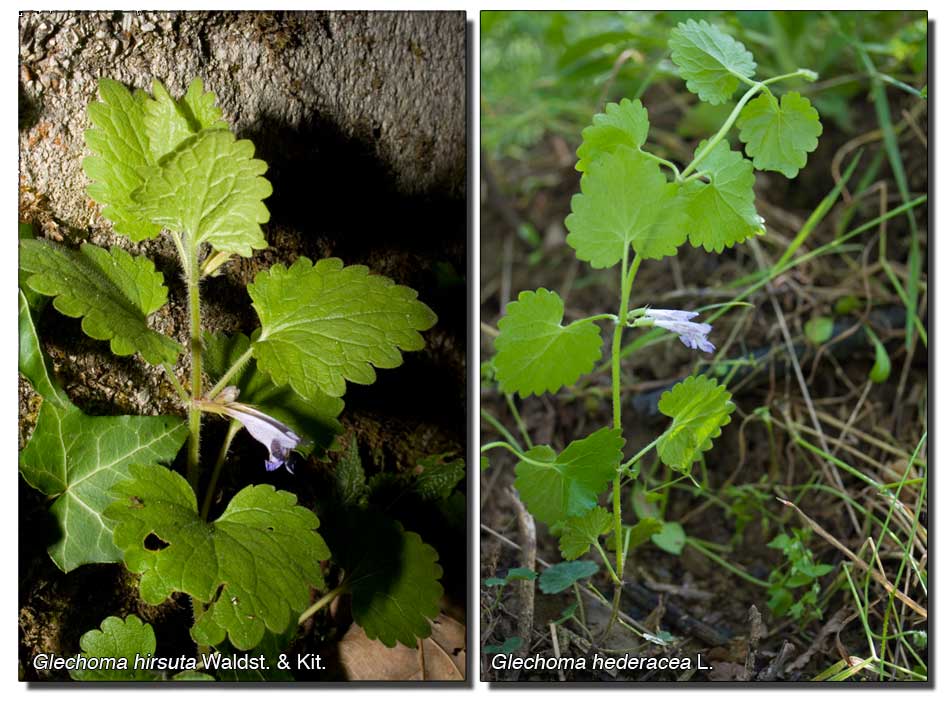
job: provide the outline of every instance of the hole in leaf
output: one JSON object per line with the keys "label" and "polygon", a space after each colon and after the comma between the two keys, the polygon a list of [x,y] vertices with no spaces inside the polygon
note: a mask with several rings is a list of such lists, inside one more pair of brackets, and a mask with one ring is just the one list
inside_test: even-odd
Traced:
{"label": "hole in leaf", "polygon": [[156,534],[152,532],[145,538],[144,543],[145,548],[150,551],[160,551],[169,546],[169,544],[161,539]]}
{"label": "hole in leaf", "polygon": [[274,531],[274,527],[272,526],[267,526],[266,529],[267,531],[272,532]]}

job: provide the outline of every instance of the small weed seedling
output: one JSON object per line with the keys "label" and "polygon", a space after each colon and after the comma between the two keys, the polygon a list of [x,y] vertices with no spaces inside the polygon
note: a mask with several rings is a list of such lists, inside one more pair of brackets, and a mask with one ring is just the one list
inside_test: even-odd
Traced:
{"label": "small weed seedling", "polygon": [[[713,106],[730,101],[740,87],[747,87],[716,134],[698,146],[690,163],[681,168],[647,150],[648,112],[640,101],[626,99],[606,107],[583,132],[576,169],[582,173],[580,192],[572,198],[567,241],[578,258],[599,269],[619,266],[620,293],[616,313],[606,311],[564,324],[564,300],[548,289],[521,292],[500,321],[493,367],[501,391],[526,396],[558,391],[592,370],[602,355],[601,323],[612,327],[611,366],[612,424],[573,442],[559,453],[547,445],[523,450],[505,430],[506,439],[482,446],[482,453],[501,447],[517,456],[515,485],[529,511],[559,537],[562,557],[573,561],[595,548],[615,586],[610,626],[616,621],[628,553],[651,538],[677,554],[687,539],[677,523],[666,536],[652,517],[630,527],[622,519],[622,485],[637,477],[637,463],[654,449],[664,464],[686,477],[730,421],[734,406],[725,386],[704,375],[692,375],[662,395],[658,409],[672,421],[657,439],[629,458],[624,455],[625,438],[621,416],[621,366],[624,330],[657,327],[676,335],[686,347],[706,353],[714,352],[710,324],[694,321],[699,312],[630,306],[633,282],[643,262],[675,255],[684,242],[717,253],[764,232],[764,222],[755,210],[754,170],[770,170],[794,179],[816,146],[822,130],[818,114],[808,99],[793,91],[777,96],[772,87],[791,78],[816,79],[814,72],[804,69],[759,81],[754,79],[756,65],[750,51],[708,22],[691,20],[674,28],[669,43],[672,59],[688,89]],[[732,148],[728,138],[734,127],[744,145],[744,154]],[[611,510],[598,505],[603,492],[611,492]]]}
{"label": "small weed seedling", "polygon": [[[86,242],[77,250],[27,236],[20,242],[20,369],[43,399],[35,429],[19,460],[24,480],[52,500],[50,510],[62,533],[48,554],[65,573],[89,563],[121,562],[140,577],[140,599],[155,606],[182,592],[193,602],[192,637],[201,653],[264,648],[267,655],[276,655],[304,621],[344,592],[350,595],[353,616],[370,638],[413,646],[429,635],[442,593],[437,551],[366,503],[368,487],[355,450],[336,465],[334,490],[318,501],[323,523],[291,493],[263,484],[251,484],[236,493],[215,520],[208,521],[232,439],[243,427],[270,452],[252,482],[281,467],[291,471],[293,455],[325,451],[342,428],[338,421],[347,383],[373,384],[376,369],[400,366],[403,352],[420,350],[436,317],[413,290],[333,257],[315,262],[301,256],[290,266],[278,264],[257,274],[247,290],[260,323],[249,335],[207,334],[201,319],[201,282],[235,256],[248,257],[268,246],[260,226],[270,218],[264,201],[273,191],[251,141],[235,139],[210,93],[195,79],[179,101],[155,80],[152,96],[105,79],[88,111],[93,127],[86,132],[88,191],[117,232],[137,243],[167,233],[176,249],[188,296],[189,327],[186,347],[151,327],[147,320],[167,303],[168,291],[153,261],[116,247],[105,249]],[[73,405],[54,379],[42,355],[33,320],[45,295],[60,313],[81,319],[82,330],[120,356],[138,355],[149,364],[163,368],[177,392],[186,420],[177,416],[88,416]],[[123,620],[111,616],[81,640],[89,656],[154,654],[155,642],[152,627],[132,615]],[[209,414],[230,423],[214,462],[202,459],[201,429]],[[420,487],[438,499],[449,496],[465,469],[437,460],[445,466],[440,482]],[[75,678],[151,679],[157,672],[79,671]],[[168,467],[186,442],[186,478]],[[331,560],[342,574],[331,588],[323,575]],[[176,366],[190,372],[187,384],[177,379]]]}

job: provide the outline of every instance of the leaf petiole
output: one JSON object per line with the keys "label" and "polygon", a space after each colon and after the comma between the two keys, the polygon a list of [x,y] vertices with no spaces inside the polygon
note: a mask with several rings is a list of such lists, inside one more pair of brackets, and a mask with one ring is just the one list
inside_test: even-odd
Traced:
{"label": "leaf petiole", "polygon": [[225,388],[233,377],[249,360],[252,356],[252,346],[250,346],[231,366],[208,392],[205,399],[212,400]]}
{"label": "leaf petiole", "polygon": [[349,583],[345,581],[335,588],[331,590],[324,595],[300,615],[297,621],[297,625],[301,626],[305,621],[311,617],[321,609],[328,605],[338,597],[346,593],[350,587]]}
{"label": "leaf petiole", "polygon": [[480,448],[480,454],[496,448],[504,448],[513,454],[523,462],[540,467],[546,467],[554,464],[554,461],[547,462],[528,457],[515,447],[509,443],[504,441],[496,441],[485,445]]}

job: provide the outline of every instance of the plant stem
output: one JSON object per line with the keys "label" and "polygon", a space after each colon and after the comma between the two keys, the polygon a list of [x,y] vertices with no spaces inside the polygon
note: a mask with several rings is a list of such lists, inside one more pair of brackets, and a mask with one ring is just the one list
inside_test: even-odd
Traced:
{"label": "plant stem", "polygon": [[190,236],[189,257],[185,259],[190,317],[191,381],[191,401],[188,415],[189,435],[187,473],[188,480],[195,492],[198,492],[199,480],[199,463],[201,420],[201,412],[197,404],[202,394],[202,354],[200,300],[199,286],[200,276],[198,261],[198,249],[196,241]]}
{"label": "plant stem", "polygon": [[489,450],[496,448],[504,448],[512,453],[522,461],[540,467],[546,467],[552,464],[549,462],[539,461],[528,457],[514,446],[507,442],[503,441],[497,441],[484,445],[480,449],[480,454],[484,453]]}
{"label": "plant stem", "polygon": [[186,406],[190,404],[190,397],[185,390],[176,376],[172,367],[167,363],[161,365],[166,373],[171,383],[178,395],[184,405]]}
{"label": "plant stem", "polygon": [[773,83],[799,76],[811,79],[815,79],[811,72],[804,68],[794,72],[777,76],[761,82],[754,82],[751,88],[743,95],[719,130],[686,168],[681,173],[681,179],[686,179],[695,169],[725,137],[737,119],[740,113],[749,100],[762,90],[771,93],[767,86]]}
{"label": "plant stem", "polygon": [[215,398],[227,385],[229,381],[252,356],[252,347],[250,346],[233,364],[210,390],[207,394],[206,399],[211,400]]}
{"label": "plant stem", "polygon": [[713,552],[699,540],[692,537],[687,537],[686,541],[686,545],[690,546],[732,573],[748,582],[763,588],[771,588],[771,583],[759,579],[752,576],[743,570],[731,564]]}
{"label": "plant stem", "polygon": [[220,476],[230,446],[234,437],[242,426],[238,421],[232,420],[230,424],[216,461],[204,499],[201,511],[201,518],[205,520],[207,519],[212,502],[219,476]]}
{"label": "plant stem", "polygon": [[[614,429],[622,434],[622,420],[621,413],[622,405],[621,382],[621,352],[622,333],[627,321],[630,295],[634,280],[642,260],[639,255],[635,255],[628,272],[629,242],[625,247],[621,270],[621,298],[618,319],[613,336],[611,360],[613,423]],[[623,543],[621,505],[621,485],[618,471],[613,480],[613,506],[615,541],[618,546],[616,550],[616,574],[617,578],[611,618],[604,636],[608,634],[618,616],[624,569],[623,550],[619,547]]]}
{"label": "plant stem", "polygon": [[342,582],[340,585],[327,593],[318,600],[310,607],[301,614],[298,619],[298,625],[301,625],[308,619],[339,596],[347,592],[349,586],[347,582]]}
{"label": "plant stem", "polygon": [[631,458],[620,466],[620,470],[624,471],[629,469],[647,453],[653,448],[655,447],[663,435],[660,435]]}

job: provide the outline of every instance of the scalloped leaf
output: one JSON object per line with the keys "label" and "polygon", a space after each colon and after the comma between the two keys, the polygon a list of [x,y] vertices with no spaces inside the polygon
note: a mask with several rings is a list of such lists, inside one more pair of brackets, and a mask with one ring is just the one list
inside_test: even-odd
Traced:
{"label": "scalloped leaf", "polygon": [[712,448],[712,440],[721,435],[721,428],[730,422],[735,406],[731,401],[731,395],[724,386],[702,375],[689,377],[662,395],[659,404],[659,410],[674,421],[657,442],[657,450],[662,462],[677,470],[687,471],[702,454]]}
{"label": "scalloped leaf", "polygon": [[582,516],[597,506],[597,497],[617,475],[624,439],[616,429],[602,428],[585,438],[572,442],[558,456],[550,446],[536,446],[524,455],[532,462],[520,461],[515,466],[515,486],[532,515],[536,518],[552,526],[568,518]]}
{"label": "scalloped leaf", "polygon": [[[764,221],[756,212],[754,202],[754,173],[752,164],[737,151],[733,151],[726,140],[722,140],[700,164],[699,171],[710,176],[709,184],[697,179],[685,182],[680,191],[680,200],[688,218],[690,243],[694,246],[701,246],[708,252],[719,252],[764,231]],[[705,147],[707,142],[703,141],[695,152],[698,156]]]}
{"label": "scalloped leaf", "polygon": [[598,506],[581,516],[569,518],[562,523],[562,530],[559,540],[559,547],[563,558],[567,560],[575,560],[583,555],[598,541],[599,537],[608,534],[613,528],[613,516],[608,510]]}
{"label": "scalloped leaf", "polygon": [[377,509],[359,509],[351,505],[329,504],[327,508],[324,532],[336,560],[347,573],[346,582],[352,597],[351,603],[353,619],[362,627],[369,638],[379,640],[390,648],[399,642],[415,649],[419,641],[432,635],[431,622],[439,613],[439,603],[444,591],[439,581],[443,574],[436,550],[424,542],[418,534],[404,530],[403,526]]}
{"label": "scalloped leaf", "polygon": [[131,196],[148,219],[174,232],[184,234],[198,244],[207,243],[218,251],[248,257],[253,256],[253,249],[265,249],[267,244],[260,225],[269,221],[269,212],[262,200],[272,195],[272,185],[263,175],[267,169],[266,162],[253,158],[255,147],[249,140],[237,140],[232,133],[223,129],[205,129],[182,143],[172,152],[163,158],[159,166],[150,170],[143,184]]}
{"label": "scalloped leaf", "polygon": [[61,530],[60,539],[48,548],[51,558],[63,571],[68,572],[85,563],[119,562],[122,552],[113,543],[111,525],[103,519],[103,513],[111,502],[109,491],[117,482],[128,478],[131,463],[171,462],[187,438],[187,428],[180,418],[168,416],[145,417],[140,416],[90,417],[71,405],[58,406],[53,402],[43,401],[34,432],[19,458],[20,471],[28,484],[54,499],[50,509]]}
{"label": "scalloped leaf", "polygon": [[99,629],[93,629],[84,633],[80,639],[81,658],[107,658],[124,659],[125,669],[103,670],[79,669],[69,670],[69,675],[75,680],[88,682],[143,681],[154,681],[162,679],[158,673],[146,670],[135,670],[134,665],[136,656],[148,657],[153,656],[156,650],[156,638],[152,626],[132,614],[123,620],[114,616],[107,617],[102,623]]}
{"label": "scalloped leaf", "polygon": [[161,308],[167,301],[167,289],[163,283],[163,274],[155,270],[154,263],[144,256],[134,257],[116,246],[108,250],[86,243],[77,251],[64,248],[46,240],[20,240],[20,268],[30,274],[25,283],[34,291],[54,298],[55,308],[67,316],[82,318],[82,330],[91,338],[109,341],[112,352],[119,356],[138,353],[151,364],[175,363],[180,349],[177,342],[149,328],[146,317]]}
{"label": "scalloped leaf", "polygon": [[228,128],[226,122],[221,119],[221,112],[215,103],[215,94],[203,92],[203,82],[196,77],[191,83],[186,94],[179,102],[173,99],[162,83],[155,78],[152,83],[152,99],[146,101],[144,107],[144,126],[148,141],[152,161],[156,163],[193,135],[206,128]]}
{"label": "scalloped leaf", "polygon": [[594,116],[591,125],[582,131],[583,142],[577,149],[578,161],[575,168],[583,173],[600,154],[612,152],[617,146],[622,145],[638,149],[646,142],[649,128],[648,112],[640,100],[631,100],[624,98],[618,103],[606,104],[605,111]]}
{"label": "scalloped leaf", "polygon": [[[276,386],[269,376],[258,369],[254,359],[250,359],[228,382],[240,390],[239,401],[254,406],[264,413],[284,423],[306,440],[296,448],[305,457],[314,451],[316,455],[321,455],[330,447],[343,429],[337,418],[344,408],[344,401],[319,392],[310,397],[304,397],[298,394],[288,385]],[[250,347],[251,341],[246,335],[239,333],[232,335],[204,333],[203,337],[205,354],[204,367],[212,382],[216,382]]]}
{"label": "scalloped leaf", "polygon": [[780,102],[770,94],[763,94],[750,101],[743,109],[736,123],[747,154],[753,158],[754,168],[780,172],[789,178],[794,178],[807,163],[807,154],[815,150],[823,130],[818,113],[809,100],[796,92],[788,92],[781,97]]}
{"label": "scalloped leaf", "polygon": [[593,268],[606,268],[620,262],[629,245],[639,256],[655,259],[675,255],[678,247],[687,239],[682,213],[672,204],[679,190],[678,184],[667,182],[657,163],[638,150],[620,144],[612,153],[602,154],[595,160],[593,169],[581,178],[581,192],[573,197],[571,203],[572,211],[564,221],[568,231],[567,242],[580,260],[587,261]]}
{"label": "scalloped leaf", "polygon": [[495,342],[497,353],[494,362],[497,379],[503,392],[510,393],[517,392],[523,397],[558,391],[562,386],[571,385],[582,375],[591,371],[601,356],[602,341],[599,327],[592,322],[580,322],[563,326],[564,303],[555,292],[541,288],[536,291],[524,291],[507,307],[505,316],[498,322],[499,334]]}
{"label": "scalloped leaf", "polygon": [[337,258],[322,259],[313,265],[308,258],[300,257],[288,269],[280,263],[258,274],[248,289],[262,325],[262,332],[252,345],[259,368],[270,375],[277,385],[290,384],[300,395],[311,398],[320,393],[339,398],[345,393],[346,381],[371,385],[376,379],[375,368],[395,368],[403,362],[401,351],[416,351],[423,348],[424,340],[419,332],[429,330],[436,322],[436,316],[431,309],[417,299],[416,290],[395,284],[386,277],[370,274],[367,267],[359,265],[346,266]]}
{"label": "scalloped leaf", "polygon": [[719,104],[728,101],[741,82],[738,75],[749,78],[755,74],[756,64],[752,55],[744,45],[705,20],[691,20],[678,24],[672,31],[668,42],[673,63],[678,66],[680,75],[686,82],[687,90],[698,95],[701,100],[713,104]]}
{"label": "scalloped leaf", "polygon": [[245,651],[258,645],[266,630],[283,633],[310,601],[310,588],[325,588],[319,561],[327,560],[331,553],[316,530],[320,523],[314,513],[298,505],[296,495],[265,485],[248,486],[235,495],[221,516],[209,524],[199,517],[194,491],[182,476],[163,467],[137,465],[130,467],[131,480],[116,484],[111,491],[116,500],[105,511],[106,517],[115,521],[114,542],[123,551],[125,564],[133,572],[141,574],[140,595],[145,602],[156,605],[165,601],[175,592],[184,592],[205,606],[204,612],[198,613],[190,633],[197,644],[215,646],[228,636],[234,647]]}
{"label": "scalloped leaf", "polygon": [[598,572],[599,568],[597,563],[590,561],[570,561],[556,564],[544,570],[539,579],[539,587],[544,594],[556,594],[564,591],[575,585],[578,581],[592,576]]}
{"label": "scalloped leaf", "polygon": [[102,101],[90,103],[87,113],[94,127],[85,131],[85,142],[94,154],[83,159],[83,169],[92,182],[87,190],[90,197],[103,206],[102,215],[112,222],[116,232],[127,236],[135,242],[157,236],[162,228],[144,217],[138,204],[132,198],[132,193],[144,183],[144,175],[153,164],[145,126],[145,105],[150,98],[140,89],[133,94],[121,83],[108,79],[100,79],[98,89]]}

